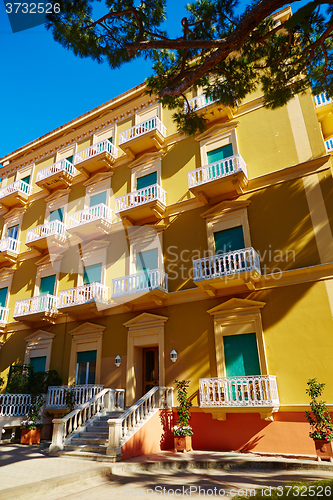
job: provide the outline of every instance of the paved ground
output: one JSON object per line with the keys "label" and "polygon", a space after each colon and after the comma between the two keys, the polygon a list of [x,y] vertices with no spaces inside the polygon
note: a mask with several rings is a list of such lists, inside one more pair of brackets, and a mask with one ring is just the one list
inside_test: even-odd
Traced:
{"label": "paved ground", "polygon": [[47,446],[30,446],[16,445],[0,445],[0,500],[20,498],[40,500],[45,497],[49,500],[71,499],[76,500],[108,500],[130,498],[143,498],[194,497],[231,498],[237,494],[244,496],[253,494],[255,489],[262,491],[263,498],[270,488],[304,479],[310,481],[322,478],[333,478],[333,465],[326,462],[319,463],[313,460],[301,460],[272,457],[262,457],[251,454],[208,452],[197,451],[185,454],[166,452],[139,457],[115,464],[94,462],[76,459],[47,456]]}

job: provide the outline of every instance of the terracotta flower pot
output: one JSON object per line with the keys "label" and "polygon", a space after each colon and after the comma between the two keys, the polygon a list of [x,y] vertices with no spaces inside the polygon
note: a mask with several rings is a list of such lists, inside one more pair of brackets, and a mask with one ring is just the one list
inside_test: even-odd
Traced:
{"label": "terracotta flower pot", "polygon": [[333,462],[333,441],[327,441],[323,439],[314,439],[316,450],[317,456],[317,460],[320,461],[323,459],[326,460],[330,460],[328,461]]}
{"label": "terracotta flower pot", "polygon": [[30,445],[35,444],[40,444],[41,433],[41,429],[40,428],[34,429],[28,429],[25,428],[21,429],[21,439],[20,443],[22,444],[26,444]]}
{"label": "terracotta flower pot", "polygon": [[183,452],[188,451],[192,451],[192,437],[187,435],[183,436],[174,436],[174,450],[175,452],[179,451]]}

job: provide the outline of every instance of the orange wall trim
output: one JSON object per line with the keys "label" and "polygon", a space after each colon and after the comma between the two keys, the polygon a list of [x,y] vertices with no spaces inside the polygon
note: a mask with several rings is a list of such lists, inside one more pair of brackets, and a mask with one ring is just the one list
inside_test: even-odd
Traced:
{"label": "orange wall trim", "polygon": [[[195,450],[237,451],[248,451],[284,454],[307,455],[315,455],[314,441],[309,437],[310,427],[302,413],[275,413],[273,423],[261,419],[259,414],[254,413],[246,414],[227,414],[226,422],[213,419],[211,414],[200,412],[192,412],[191,425],[194,432],[192,443]],[[122,448],[122,458],[124,459],[168,449],[173,449],[173,439],[172,432],[173,422],[171,410],[160,410],[138,430]],[[173,418],[176,420],[176,413]]]}

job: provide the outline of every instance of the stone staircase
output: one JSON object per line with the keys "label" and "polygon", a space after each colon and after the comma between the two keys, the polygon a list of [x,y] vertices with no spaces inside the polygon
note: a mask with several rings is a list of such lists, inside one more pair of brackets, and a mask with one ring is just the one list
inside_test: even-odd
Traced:
{"label": "stone staircase", "polygon": [[58,452],[59,456],[87,459],[87,460],[106,461],[113,461],[112,457],[107,457],[106,452],[109,433],[108,419],[113,418],[118,418],[122,416],[123,411],[104,411],[103,414],[97,417],[83,429],[77,433],[71,438],[70,443],[64,445],[63,450]]}

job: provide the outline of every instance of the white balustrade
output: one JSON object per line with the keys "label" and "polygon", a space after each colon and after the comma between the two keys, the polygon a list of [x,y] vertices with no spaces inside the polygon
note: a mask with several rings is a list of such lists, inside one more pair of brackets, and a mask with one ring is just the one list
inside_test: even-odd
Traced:
{"label": "white balustrade", "polygon": [[193,98],[188,101],[188,104],[185,101],[184,108],[184,109],[186,113],[188,109],[188,105],[189,105],[191,111],[195,111],[201,109],[206,106],[215,102],[217,100],[210,96],[206,96],[207,95],[203,94],[200,95]]}
{"label": "white balustrade", "polygon": [[119,152],[118,148],[113,145],[109,140],[106,139],[89,147],[79,152],[74,155],[74,164],[77,164],[88,159],[100,154],[104,152],[108,152],[115,160],[118,156]]}
{"label": "white balustrade", "polygon": [[64,307],[73,306],[90,302],[95,302],[107,304],[108,302],[109,287],[106,286],[98,282],[88,284],[84,285],[70,289],[64,290],[59,292],[58,305],[59,310]]}
{"label": "white balustrade", "polygon": [[112,298],[114,298],[137,293],[147,292],[151,290],[159,289],[168,292],[168,275],[162,271],[155,269],[141,272],[123,277],[112,279]]}
{"label": "white balustrade", "polygon": [[18,180],[1,188],[0,189],[0,198],[2,198],[8,196],[17,192],[30,196],[32,194],[33,186],[21,180]]}
{"label": "white balustrade", "polygon": [[324,92],[320,94],[315,96],[314,97],[316,107],[320,107],[333,102],[333,98],[332,97],[328,97],[328,93]]}
{"label": "white balustrade", "polygon": [[123,196],[116,198],[116,213],[135,207],[140,206],[146,203],[153,201],[160,201],[165,207],[166,203],[166,192],[159,184],[155,184],[145,188],[135,191]]}
{"label": "white balustrade", "polygon": [[330,139],[325,141],[326,151],[329,152],[333,151],[333,140],[332,138]]}
{"label": "white balustrade", "polygon": [[243,172],[247,178],[247,170],[246,165],[241,155],[237,154],[232,156],[205,166],[199,168],[189,172],[188,177],[189,189],[199,185],[219,179],[220,179],[239,172]]}
{"label": "white balustrade", "polygon": [[155,117],[151,118],[132,127],[119,134],[119,144],[122,144],[128,141],[141,136],[153,130],[157,130],[161,133],[164,138],[167,132],[166,128],[161,121],[156,115]]}
{"label": "white balustrade", "polygon": [[15,303],[14,317],[18,317],[28,315],[45,312],[57,312],[57,297],[49,294],[44,294],[46,295],[41,295],[27,299],[20,300]]}
{"label": "white balustrade", "polygon": [[199,384],[200,407],[236,407],[242,406],[272,406],[279,405],[279,399],[277,387],[276,376],[268,375],[257,375],[253,376],[246,376],[200,379]]}
{"label": "white balustrade", "polygon": [[37,172],[36,181],[37,182],[38,182],[52,176],[61,172],[65,172],[71,176],[73,177],[79,173],[72,163],[65,159],[63,159]]}
{"label": "white balustrade", "polygon": [[7,417],[24,416],[28,414],[29,409],[31,405],[31,396],[28,394],[0,394],[0,417]]}
{"label": "white balustrade", "polygon": [[[49,451],[54,452],[63,449],[64,444],[69,441],[72,435],[84,427],[93,417],[98,416],[103,410],[113,411],[115,408],[115,390],[117,394],[122,393],[122,397],[119,398],[119,402],[124,401],[124,390],[107,389],[103,389],[92,397],[89,401],[83,403],[67,415],[59,419],[53,419],[53,429],[52,442]],[[123,405],[122,407],[117,409],[123,409]]]}
{"label": "white balustrade", "polygon": [[251,247],[226,253],[219,254],[201,259],[193,260],[193,281],[220,277],[225,277],[243,272],[256,271],[261,274],[259,254]]}
{"label": "white balustrade", "polygon": [[173,387],[161,387],[157,386],[148,391],[145,395],[129,408],[118,418],[112,418],[108,420],[109,428],[109,438],[107,454],[116,456],[120,454],[120,448],[146,420],[151,414],[161,409],[172,408],[173,400]]}
{"label": "white balustrade", "polygon": [[58,220],[54,220],[44,224],[28,230],[27,232],[26,243],[29,243],[38,240],[42,238],[47,238],[47,237],[56,235],[64,239],[66,238],[66,227],[64,223]]}
{"label": "white balustrade", "polygon": [[8,319],[9,309],[4,307],[0,307],[0,324],[6,324]]}
{"label": "white balustrade", "polygon": [[79,226],[92,221],[101,219],[105,220],[110,223],[112,223],[112,210],[103,203],[85,209],[77,212],[67,217],[67,229]]}
{"label": "white balustrade", "polygon": [[7,237],[0,240],[0,252],[9,251],[18,254],[20,249],[20,241],[17,240],[11,237]]}

